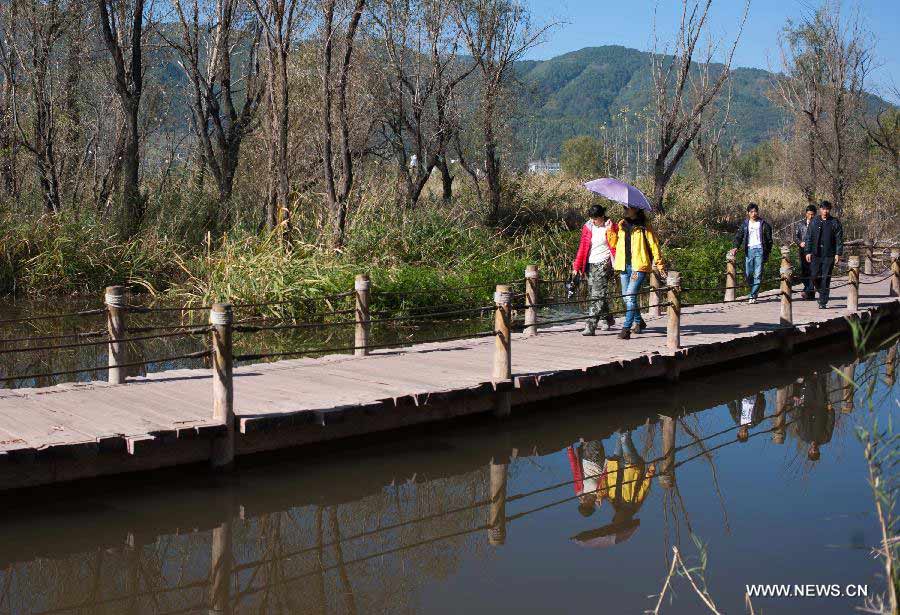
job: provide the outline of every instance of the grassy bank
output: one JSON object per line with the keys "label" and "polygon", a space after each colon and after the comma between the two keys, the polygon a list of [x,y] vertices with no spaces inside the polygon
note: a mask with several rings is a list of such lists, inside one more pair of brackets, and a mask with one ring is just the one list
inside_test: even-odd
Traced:
{"label": "grassy bank", "polygon": [[[510,178],[501,224],[484,225],[485,214],[472,194],[460,189],[456,201],[448,207],[430,193],[415,210],[383,206],[392,199],[383,189],[354,205],[346,246],[339,253],[322,247],[319,223],[314,216],[299,222],[282,238],[235,221],[227,232],[197,236],[195,219],[183,212],[206,210],[183,199],[168,199],[169,213],[161,208],[155,215],[166,223],[147,223],[147,230],[125,242],[89,212],[30,217],[0,212],[0,294],[41,297],[55,295],[100,295],[104,286],[121,282],[149,295],[148,300],[195,304],[224,300],[243,303],[286,302],[266,309],[284,316],[304,316],[318,309],[314,300],[350,290],[356,273],[370,273],[374,288],[385,294],[377,299],[377,308],[402,312],[433,305],[489,302],[494,284],[521,278],[526,264],[540,264],[544,278],[561,278],[567,275],[590,198],[577,182],[561,178]],[[663,241],[666,262],[697,284],[712,286],[720,282],[733,227],[744,215],[738,206],[714,213],[705,208],[692,186],[675,186],[670,199],[668,213],[654,220]],[[767,214],[779,223],[795,215],[793,208],[780,212],[771,207]],[[777,258],[769,261],[766,275],[777,275]],[[715,293],[692,295],[691,301],[714,299]],[[476,289],[450,290],[446,288],[472,287]]]}

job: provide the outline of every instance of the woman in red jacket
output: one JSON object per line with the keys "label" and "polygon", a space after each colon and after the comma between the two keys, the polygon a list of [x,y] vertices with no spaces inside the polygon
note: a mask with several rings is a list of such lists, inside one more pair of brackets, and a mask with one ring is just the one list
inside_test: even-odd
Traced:
{"label": "woman in red jacket", "polygon": [[616,321],[610,314],[610,307],[608,298],[610,282],[613,278],[612,259],[614,255],[608,240],[608,233],[617,233],[618,228],[606,215],[606,209],[601,205],[593,205],[588,212],[590,218],[583,227],[578,251],[572,267],[572,272],[586,276],[589,290],[589,313],[582,335],[593,336],[599,321],[604,320],[600,324],[601,330],[608,330]]}

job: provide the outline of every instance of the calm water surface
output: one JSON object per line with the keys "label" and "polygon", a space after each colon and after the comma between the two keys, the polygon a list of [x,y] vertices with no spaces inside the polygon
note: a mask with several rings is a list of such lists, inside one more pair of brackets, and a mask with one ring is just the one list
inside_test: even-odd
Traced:
{"label": "calm water surface", "polygon": [[[5,502],[0,537],[0,613],[570,613],[641,613],[654,606],[676,545],[691,564],[701,555],[691,535],[706,544],[708,590],[724,613],[742,613],[745,583],[866,584],[871,594],[884,590],[879,564],[870,554],[880,537],[856,427],[897,413],[897,390],[887,349],[860,361],[829,347],[793,357],[791,364],[762,363],[683,381],[679,387],[644,386],[594,394],[520,412],[507,422],[482,418],[362,440],[312,452],[244,461],[233,476],[216,480],[198,468],[100,481],[74,488],[45,490]],[[862,600],[847,598],[755,599],[756,613],[850,613]],[[702,613],[701,604],[684,578],[677,578],[661,613]],[[859,381],[876,383],[871,408],[863,391],[853,392],[832,365]],[[808,459],[811,443],[819,444],[819,460]]]}

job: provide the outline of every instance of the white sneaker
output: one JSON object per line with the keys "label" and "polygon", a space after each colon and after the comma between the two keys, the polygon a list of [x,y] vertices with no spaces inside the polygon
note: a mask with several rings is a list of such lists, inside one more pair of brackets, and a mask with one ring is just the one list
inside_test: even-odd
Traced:
{"label": "white sneaker", "polygon": [[610,330],[610,326],[605,320],[601,320],[598,325],[601,331],[608,331]]}
{"label": "white sneaker", "polygon": [[757,300],[756,299],[751,297],[751,298],[748,299],[748,304],[756,304],[757,302]]}

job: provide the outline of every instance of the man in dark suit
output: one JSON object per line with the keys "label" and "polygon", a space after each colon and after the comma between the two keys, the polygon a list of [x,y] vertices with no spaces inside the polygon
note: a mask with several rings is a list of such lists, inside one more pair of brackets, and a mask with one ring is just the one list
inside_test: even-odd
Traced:
{"label": "man in dark suit", "polygon": [[815,298],[815,294],[813,282],[811,275],[811,264],[806,260],[805,256],[809,253],[805,239],[809,227],[815,217],[817,212],[817,208],[815,204],[809,204],[806,209],[804,219],[797,223],[794,234],[794,238],[799,250],[801,274],[804,288],[803,293],[803,299],[811,301]]}
{"label": "man in dark suit", "polygon": [[833,269],[843,253],[843,229],[839,220],[831,216],[832,204],[824,199],[819,205],[819,214],[810,224],[805,235],[805,242],[808,252],[805,256],[805,260],[811,265],[811,276],[813,280],[815,290],[818,294],[819,309],[825,309],[829,298],[830,290],[830,282]]}

